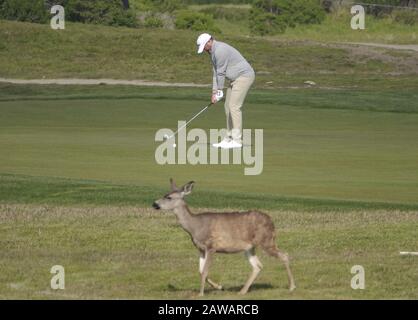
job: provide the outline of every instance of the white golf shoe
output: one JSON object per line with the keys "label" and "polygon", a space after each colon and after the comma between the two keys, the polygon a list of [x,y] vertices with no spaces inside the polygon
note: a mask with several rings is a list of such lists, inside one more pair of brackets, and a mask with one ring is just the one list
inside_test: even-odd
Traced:
{"label": "white golf shoe", "polygon": [[212,144],[214,145],[212,146],[216,148],[229,149],[236,148],[240,148],[242,147],[242,143],[239,142],[234,140],[230,137],[226,137],[219,143]]}
{"label": "white golf shoe", "polygon": [[220,147],[223,149],[227,149],[238,148],[242,148],[242,143],[238,142],[234,140],[231,140]]}
{"label": "white golf shoe", "polygon": [[218,148],[222,148],[229,143],[232,139],[229,137],[225,137],[220,143],[216,143],[212,145],[213,147]]}

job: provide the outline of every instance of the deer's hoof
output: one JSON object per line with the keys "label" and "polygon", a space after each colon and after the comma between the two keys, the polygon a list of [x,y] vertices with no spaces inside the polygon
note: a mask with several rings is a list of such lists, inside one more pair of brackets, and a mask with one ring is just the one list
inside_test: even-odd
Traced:
{"label": "deer's hoof", "polygon": [[296,288],[295,284],[294,286],[293,284],[291,287],[290,285],[289,291],[291,292],[295,290]]}

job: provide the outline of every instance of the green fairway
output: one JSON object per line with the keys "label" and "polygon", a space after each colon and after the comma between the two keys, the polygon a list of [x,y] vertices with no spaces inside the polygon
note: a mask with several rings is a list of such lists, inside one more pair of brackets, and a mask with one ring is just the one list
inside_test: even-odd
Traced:
{"label": "green fairway", "polygon": [[[173,176],[180,181],[195,180],[201,190],[266,193],[289,197],[296,197],[418,204],[418,130],[417,93],[405,91],[401,96],[388,93],[337,91],[326,92],[313,90],[255,91],[245,106],[244,119],[246,128],[264,128],[264,172],[257,176],[244,176],[244,165],[157,165],[153,155],[159,143],[154,141],[155,132],[161,128],[177,128],[177,120],[185,120],[198,111],[207,102],[203,90],[188,90],[183,98],[175,97],[176,90],[133,88],[124,90],[127,95],[143,94],[143,97],[127,99],[93,98],[95,89],[118,93],[116,88],[103,89],[99,86],[85,94],[74,87],[72,99],[53,99],[51,92],[32,100],[21,99],[22,95],[0,102],[2,116],[0,120],[0,172],[28,175],[100,180],[149,186],[165,186],[169,177]],[[190,125],[204,129],[225,127],[222,104],[215,106]],[[51,90],[55,97],[60,97],[60,88],[55,87]],[[62,95],[70,95],[71,91],[66,87]]]}
{"label": "green fairway", "polygon": [[[261,253],[260,257],[265,267],[246,298],[253,299],[337,298],[342,299],[389,298],[418,298],[415,284],[418,277],[415,257],[400,257],[398,251],[416,251],[418,219],[418,95],[416,91],[326,90],[253,90],[244,109],[245,128],[264,128],[264,170],[260,176],[244,176],[244,165],[156,165],[154,157],[155,148],[154,135],[159,128],[175,128],[177,120],[188,118],[207,103],[207,89],[144,88],[102,86],[78,87],[1,85],[0,96],[0,249],[0,298],[75,299],[132,298],[136,299],[159,298],[196,298],[199,289],[198,255],[188,236],[178,225],[173,214],[151,210],[151,203],[168,191],[168,177],[174,177],[180,184],[195,179],[196,188],[188,201],[195,212],[207,210],[259,209],[270,213],[277,227],[278,245],[292,257],[292,266],[298,288],[294,293],[288,293],[285,271],[279,262]],[[235,299],[251,268],[242,255],[217,255],[211,272],[212,277],[224,285],[225,291],[208,290],[208,299]],[[188,128],[222,128],[224,124],[223,105],[216,105]],[[50,267],[63,264],[66,274],[66,289],[58,292],[50,289]],[[366,273],[366,290],[353,290],[350,286],[352,265],[363,265]]]}

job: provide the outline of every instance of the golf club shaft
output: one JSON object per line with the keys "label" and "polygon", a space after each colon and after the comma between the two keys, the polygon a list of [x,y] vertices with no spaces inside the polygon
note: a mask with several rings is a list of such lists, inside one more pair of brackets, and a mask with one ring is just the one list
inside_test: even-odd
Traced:
{"label": "golf club shaft", "polygon": [[182,126],[172,135],[168,138],[170,139],[174,137],[177,133],[185,127],[192,121],[196,118],[207,109],[214,103],[210,103],[189,120]]}

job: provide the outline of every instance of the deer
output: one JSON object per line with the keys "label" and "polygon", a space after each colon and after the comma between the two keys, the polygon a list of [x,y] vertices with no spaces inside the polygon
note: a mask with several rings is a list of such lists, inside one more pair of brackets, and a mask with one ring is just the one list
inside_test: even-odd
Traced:
{"label": "deer", "polygon": [[236,212],[208,212],[193,214],[183,198],[191,193],[195,183],[192,180],[179,189],[173,179],[170,179],[171,191],[153,203],[153,208],[159,210],[169,210],[174,212],[181,227],[189,234],[194,245],[199,250],[200,296],[203,296],[206,282],[214,288],[220,290],[224,290],[221,285],[213,281],[208,277],[209,269],[214,253],[235,253],[244,252],[252,268],[251,274],[238,294],[246,294],[263,267],[255,252],[256,247],[260,247],[269,255],[277,258],[282,261],[287,271],[289,290],[293,291],[296,287],[289,263],[289,258],[287,254],[280,251],[275,243],[275,227],[271,218],[268,214],[258,211]]}

